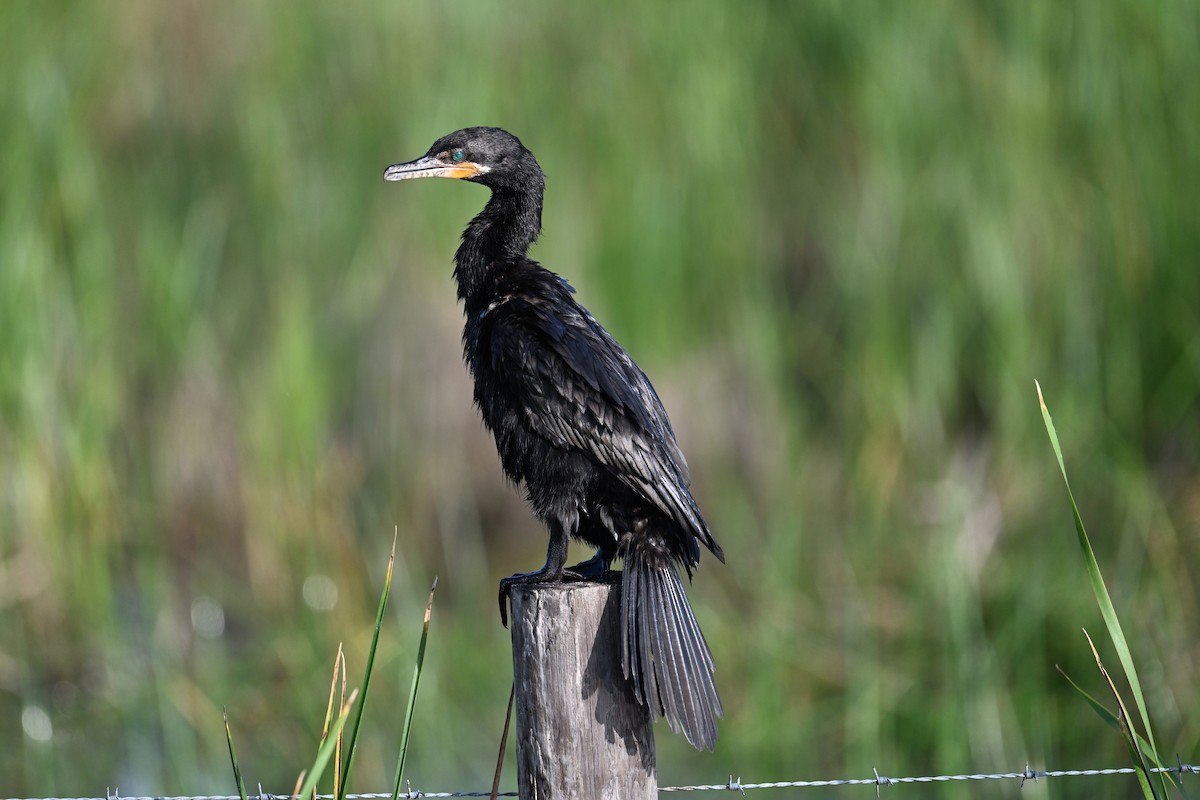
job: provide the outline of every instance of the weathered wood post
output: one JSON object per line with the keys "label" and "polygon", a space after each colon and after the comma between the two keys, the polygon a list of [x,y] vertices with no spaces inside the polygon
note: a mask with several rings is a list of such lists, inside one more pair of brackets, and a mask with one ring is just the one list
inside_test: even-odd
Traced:
{"label": "weathered wood post", "polygon": [[607,581],[514,587],[511,596],[519,795],[522,800],[597,800],[608,797],[623,800],[652,800],[658,795],[652,721],[647,709],[638,703],[621,669],[620,578]]}

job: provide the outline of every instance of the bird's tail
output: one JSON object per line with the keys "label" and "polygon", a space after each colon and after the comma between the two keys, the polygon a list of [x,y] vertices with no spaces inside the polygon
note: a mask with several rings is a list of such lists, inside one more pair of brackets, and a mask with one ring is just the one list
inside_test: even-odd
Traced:
{"label": "bird's tail", "polygon": [[724,716],[713,678],[714,664],[711,653],[688,602],[681,579],[672,559],[648,543],[640,547],[637,541],[629,543],[625,553],[622,589],[623,673],[632,682],[638,700],[648,706],[654,715],[665,717],[672,730],[683,734],[696,749],[713,749],[717,738],[716,718]]}

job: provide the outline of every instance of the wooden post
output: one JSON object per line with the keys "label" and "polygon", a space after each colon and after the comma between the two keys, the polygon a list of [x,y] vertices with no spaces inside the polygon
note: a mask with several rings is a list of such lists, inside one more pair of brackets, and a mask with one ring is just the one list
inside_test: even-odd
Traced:
{"label": "wooden post", "polygon": [[512,587],[511,599],[519,797],[523,800],[597,800],[603,798],[652,800],[658,795],[652,720],[647,709],[637,702],[621,668],[620,575],[609,581]]}

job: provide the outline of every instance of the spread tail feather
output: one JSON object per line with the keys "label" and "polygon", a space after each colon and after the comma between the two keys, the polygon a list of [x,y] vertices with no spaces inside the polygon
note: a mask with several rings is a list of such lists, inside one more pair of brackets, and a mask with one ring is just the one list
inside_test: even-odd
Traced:
{"label": "spread tail feather", "polygon": [[649,707],[654,716],[664,716],[672,730],[683,734],[696,749],[713,749],[717,738],[716,718],[724,716],[713,678],[714,664],[710,651],[689,604],[679,574],[671,560],[652,550],[641,550],[634,543],[625,554],[622,590],[623,673],[632,683],[638,700]]}

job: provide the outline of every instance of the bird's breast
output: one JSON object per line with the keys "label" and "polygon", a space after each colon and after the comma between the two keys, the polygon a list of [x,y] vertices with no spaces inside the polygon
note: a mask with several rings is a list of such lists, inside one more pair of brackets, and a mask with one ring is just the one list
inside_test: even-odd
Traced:
{"label": "bird's breast", "polygon": [[492,433],[504,469],[509,478],[518,483],[526,478],[530,459],[529,446],[533,432],[529,430],[522,405],[509,389],[512,384],[511,377],[502,375],[493,362],[492,355],[494,325],[486,313],[468,317],[463,336],[465,362],[474,384],[474,399],[486,428]]}

